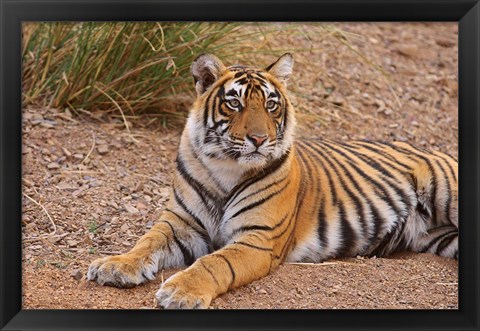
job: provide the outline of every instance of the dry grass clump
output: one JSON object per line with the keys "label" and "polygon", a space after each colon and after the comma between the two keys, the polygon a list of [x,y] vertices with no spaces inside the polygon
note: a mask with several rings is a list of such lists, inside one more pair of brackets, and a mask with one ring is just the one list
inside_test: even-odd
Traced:
{"label": "dry grass clump", "polygon": [[[193,59],[202,52],[214,52],[221,55],[228,49],[223,45],[229,41],[225,38],[231,34],[239,34],[240,25],[232,23],[197,23],[109,22],[105,23],[91,22],[76,23],[54,22],[52,23],[26,23],[23,27],[23,97],[24,105],[41,104],[56,108],[70,107],[70,109],[100,110],[120,108],[134,113],[146,110],[157,105],[161,99],[181,92],[192,83],[189,68]],[[232,50],[230,45],[228,51]]]}

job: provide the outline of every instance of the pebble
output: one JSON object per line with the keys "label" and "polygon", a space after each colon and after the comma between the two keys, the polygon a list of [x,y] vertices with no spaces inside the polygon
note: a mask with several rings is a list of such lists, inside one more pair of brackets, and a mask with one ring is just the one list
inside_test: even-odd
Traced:
{"label": "pebble", "polygon": [[148,207],[145,204],[140,201],[136,204],[136,208],[139,210],[144,210]]}
{"label": "pebble", "polygon": [[140,181],[141,182],[138,182],[133,190],[133,192],[136,192],[134,193],[141,191],[143,191],[144,187],[144,183]]}
{"label": "pebble", "polygon": [[68,246],[71,247],[76,247],[78,243],[77,241],[72,240],[68,240],[67,243]]}
{"label": "pebble", "polygon": [[56,162],[52,162],[48,164],[47,167],[47,168],[52,170],[57,169],[61,168],[60,167],[60,165]]}
{"label": "pebble", "polygon": [[455,45],[456,44],[452,41],[448,39],[444,38],[439,38],[435,40],[436,44],[442,47],[451,47]]}
{"label": "pebble", "polygon": [[76,280],[78,281],[82,279],[83,275],[81,271],[79,270],[81,269],[76,269],[72,271],[71,276],[72,277]]}
{"label": "pebble", "polygon": [[62,150],[65,155],[65,156],[70,157],[72,156],[72,154],[69,150],[64,147],[62,147]]}
{"label": "pebble", "polygon": [[135,214],[139,213],[139,210],[131,205],[129,204],[125,204],[124,207],[127,212],[131,214]]}
{"label": "pebble", "polygon": [[77,153],[73,154],[73,156],[75,159],[82,160],[84,157],[85,156],[81,153]]}
{"label": "pebble", "polygon": [[399,45],[397,49],[397,51],[401,54],[412,58],[417,56],[419,49],[418,51],[418,46],[414,44],[405,44],[403,45]]}
{"label": "pebble", "polygon": [[108,153],[109,150],[108,145],[99,145],[98,147],[97,145],[97,150],[100,155],[104,155]]}
{"label": "pebble", "polygon": [[116,209],[119,209],[119,207],[117,203],[113,201],[109,201],[107,204],[112,207]]}

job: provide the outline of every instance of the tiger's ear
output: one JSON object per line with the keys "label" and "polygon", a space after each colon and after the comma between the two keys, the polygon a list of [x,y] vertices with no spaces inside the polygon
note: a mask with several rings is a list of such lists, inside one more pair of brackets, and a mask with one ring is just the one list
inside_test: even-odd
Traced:
{"label": "tiger's ear", "polygon": [[286,83],[290,76],[293,70],[294,61],[292,53],[285,53],[275,62],[268,66],[265,70],[272,75],[279,79],[282,83]]}
{"label": "tiger's ear", "polygon": [[196,58],[193,62],[191,67],[191,71],[195,81],[195,87],[198,95],[203,94],[213,83],[219,79],[226,69],[224,65],[216,56],[209,54],[202,54]]}

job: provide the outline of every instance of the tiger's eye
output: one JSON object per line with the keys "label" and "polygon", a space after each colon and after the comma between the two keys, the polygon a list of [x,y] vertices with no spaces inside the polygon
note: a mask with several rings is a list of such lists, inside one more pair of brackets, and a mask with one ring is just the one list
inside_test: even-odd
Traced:
{"label": "tiger's eye", "polygon": [[229,105],[234,108],[238,108],[240,106],[240,102],[237,99],[233,99],[229,101]]}
{"label": "tiger's eye", "polygon": [[276,106],[276,102],[272,100],[269,100],[267,103],[267,107],[269,110],[273,110]]}

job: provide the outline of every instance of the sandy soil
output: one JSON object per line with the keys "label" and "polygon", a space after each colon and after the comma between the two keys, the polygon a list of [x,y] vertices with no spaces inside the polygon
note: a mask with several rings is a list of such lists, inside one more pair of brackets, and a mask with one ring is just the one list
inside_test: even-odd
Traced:
{"label": "sandy soil", "polygon": [[[167,201],[171,170],[181,130],[181,119],[177,126],[165,126],[161,117],[153,114],[141,118],[129,117],[131,134],[125,129],[122,120],[113,113],[74,116],[66,111],[40,107],[24,109],[23,136],[23,270],[24,308],[154,308],[154,294],[163,280],[175,271],[165,269],[154,282],[127,290],[105,287],[84,281],[89,262],[98,257],[127,251],[146,230],[152,226]],[[325,34],[315,33],[319,26],[303,25],[299,34],[291,29],[251,41],[275,49],[296,48],[296,68],[289,87],[299,114],[298,136],[312,136],[343,140],[362,138],[392,141],[402,140],[457,156],[458,137],[457,80],[457,25],[453,23],[375,24],[363,23],[335,24],[346,33],[350,45],[342,43],[342,38],[324,38]],[[458,308],[458,265],[456,261],[425,254],[406,253],[387,258],[356,258],[330,261],[320,265],[283,265],[271,275],[221,296],[212,303],[212,308],[421,308]],[[253,56],[251,62],[266,66],[276,58],[264,54]],[[187,102],[174,105],[179,109],[187,109],[189,98]]]}

